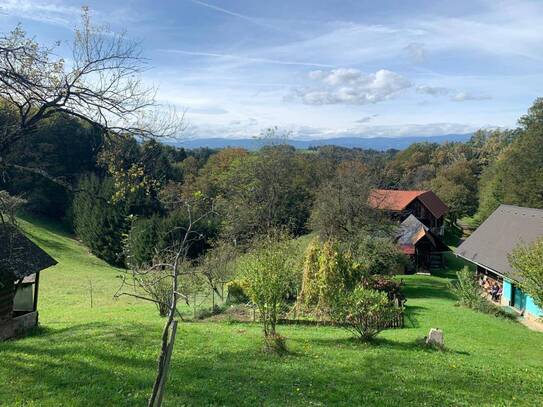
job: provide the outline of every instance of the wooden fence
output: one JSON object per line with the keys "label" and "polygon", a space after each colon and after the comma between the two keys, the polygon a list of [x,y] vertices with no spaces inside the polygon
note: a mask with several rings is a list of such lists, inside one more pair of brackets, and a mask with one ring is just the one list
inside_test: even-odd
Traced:
{"label": "wooden fence", "polygon": [[[342,325],[329,320],[302,319],[298,318],[282,318],[278,320],[278,324],[296,325],[319,326],[342,326]],[[399,329],[405,327],[405,313],[403,308],[398,308],[394,314],[392,318],[385,322],[384,328]]]}

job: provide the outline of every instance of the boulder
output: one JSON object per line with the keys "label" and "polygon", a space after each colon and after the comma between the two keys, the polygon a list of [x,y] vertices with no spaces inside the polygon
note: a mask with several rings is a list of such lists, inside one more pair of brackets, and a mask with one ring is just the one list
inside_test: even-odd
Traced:
{"label": "boulder", "polygon": [[427,338],[426,339],[426,344],[429,345],[433,346],[442,347],[444,346],[444,339],[443,332],[441,329],[435,328],[431,328]]}

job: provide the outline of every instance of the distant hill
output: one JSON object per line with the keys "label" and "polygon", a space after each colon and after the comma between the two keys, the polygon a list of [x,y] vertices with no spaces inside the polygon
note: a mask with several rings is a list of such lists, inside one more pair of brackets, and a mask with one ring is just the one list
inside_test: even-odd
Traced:
{"label": "distant hill", "polygon": [[[400,150],[409,147],[411,144],[425,141],[441,144],[447,142],[467,142],[473,134],[447,134],[449,135],[429,136],[382,137],[371,137],[366,138],[358,137],[344,137],[324,139],[313,139],[307,140],[291,139],[286,142],[291,145],[299,149],[329,145],[333,145],[342,147],[381,150],[396,149]],[[265,143],[259,139],[245,138],[234,139],[226,138],[199,138],[183,140],[171,144],[189,149],[205,147],[216,149],[230,147],[238,147],[253,150],[259,149]]]}

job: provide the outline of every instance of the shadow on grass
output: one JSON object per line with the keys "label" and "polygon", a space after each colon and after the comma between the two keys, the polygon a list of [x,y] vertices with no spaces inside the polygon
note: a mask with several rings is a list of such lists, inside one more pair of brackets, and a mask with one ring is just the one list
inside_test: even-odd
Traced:
{"label": "shadow on grass", "polygon": [[405,328],[416,328],[420,327],[418,316],[419,315],[424,311],[422,310],[427,310],[427,308],[426,307],[418,306],[413,306],[407,305],[405,308]]}
{"label": "shadow on grass", "polygon": [[443,282],[436,283],[435,278],[420,278],[416,280],[412,280],[404,287],[404,292],[408,300],[412,298],[430,298],[454,300],[455,298],[448,288],[448,280],[444,280]]}
{"label": "shadow on grass", "polygon": [[404,351],[411,351],[415,350],[429,352],[434,352],[468,356],[470,355],[468,352],[455,350],[447,348],[442,349],[438,349],[426,346],[424,342],[424,338],[417,339],[413,341],[404,342],[392,340],[378,336],[368,341],[364,341],[354,335],[349,337],[337,338],[313,338],[311,342],[320,346],[336,348],[341,348],[358,349],[362,351],[366,349],[382,349],[380,350],[390,349]]}
{"label": "shadow on grass", "polygon": [[[482,404],[488,401],[488,394],[492,394],[497,403],[520,392],[530,395],[537,377],[528,377],[520,383],[511,380],[503,381],[499,373],[481,376],[480,366],[466,364],[457,370],[448,367],[461,352],[416,351],[421,348],[414,342],[398,342],[378,337],[373,343],[363,344],[353,338],[315,337],[302,328],[288,339],[293,342],[309,342],[322,357],[272,357],[258,350],[257,336],[255,331],[248,337],[230,340],[232,330],[223,326],[200,328],[196,325],[187,332],[182,330],[175,349],[165,401],[166,405],[231,405],[242,406],[263,405],[267,406],[284,405],[427,405]],[[0,390],[3,403],[24,405],[38,402],[48,405],[64,405],[68,399],[73,406],[100,405],[117,405],[121,406],[144,405],[152,384],[158,348],[159,327],[142,324],[91,323],[57,329],[44,328],[35,337],[0,345],[1,354],[0,377],[11,385]],[[209,348],[218,339],[222,346]]]}

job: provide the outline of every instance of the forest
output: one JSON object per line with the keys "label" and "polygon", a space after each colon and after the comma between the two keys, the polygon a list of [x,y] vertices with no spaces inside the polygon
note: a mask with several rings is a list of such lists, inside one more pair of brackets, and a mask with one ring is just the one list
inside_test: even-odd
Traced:
{"label": "forest", "polygon": [[[105,142],[98,131],[77,118],[59,114],[41,122],[29,138],[24,137],[10,147],[4,161],[25,166],[37,171],[19,170],[13,165],[2,170],[0,189],[24,198],[26,211],[62,222],[76,234],[92,253],[114,265],[127,266],[128,259],[140,265],[150,261],[154,251],[168,246],[168,230],[186,223],[186,214],[171,202],[177,197],[198,198],[194,211],[204,212],[213,207],[213,212],[200,227],[201,238],[191,249],[191,258],[195,259],[211,247],[226,242],[242,248],[272,229],[282,229],[294,237],[314,231],[324,235],[353,236],[369,228],[367,197],[372,188],[432,190],[450,207],[449,221],[453,223],[463,219],[472,225],[480,224],[501,203],[540,208],[543,204],[543,99],[538,99],[520,119],[516,129],[478,130],[467,143],[417,143],[404,150],[376,151],[325,146],[309,150],[297,150],[285,143],[278,144],[274,128],[262,133],[262,149],[252,152],[237,148],[187,150],[166,145],[154,140],[139,142],[134,137],[121,137]],[[4,119],[10,115],[10,106],[4,103],[0,114]]]}

